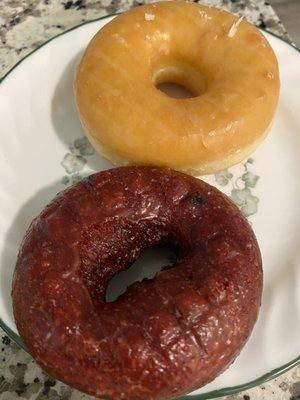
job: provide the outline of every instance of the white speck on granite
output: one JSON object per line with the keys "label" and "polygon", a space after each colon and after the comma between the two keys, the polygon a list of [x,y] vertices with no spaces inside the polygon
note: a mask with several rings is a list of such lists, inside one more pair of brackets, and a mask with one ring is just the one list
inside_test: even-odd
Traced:
{"label": "white speck on granite", "polygon": [[[123,11],[143,3],[139,0],[0,0],[0,76],[4,75],[9,69],[23,57],[48,39],[82,22],[116,12]],[[92,398],[57,381],[46,375],[29,355],[19,348],[0,330],[0,400],[14,400],[18,399],[37,400],[92,400]],[[246,19],[260,27],[268,30],[288,40],[287,34],[279,19],[267,1],[261,0],[205,0],[200,3],[221,7]],[[300,399],[300,366],[298,366],[278,378],[244,392],[222,399],[231,400],[295,400]]]}

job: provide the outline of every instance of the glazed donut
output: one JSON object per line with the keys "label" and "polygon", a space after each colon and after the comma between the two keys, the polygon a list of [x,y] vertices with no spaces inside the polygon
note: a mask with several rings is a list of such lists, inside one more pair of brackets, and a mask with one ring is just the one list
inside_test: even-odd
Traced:
{"label": "glazed donut", "polygon": [[[168,1],[138,7],[118,16],[102,28],[91,41],[78,67],[74,85],[78,112],[85,131],[95,149],[113,162],[119,165],[129,164],[166,166],[192,174],[207,174],[226,168],[240,161],[253,151],[267,134],[275,111],[279,92],[279,77],[277,61],[273,51],[262,33],[251,24],[225,11],[193,3]],[[159,90],[156,85],[163,82],[174,82],[187,87],[196,97],[175,100]]]}
{"label": "glazed donut", "polygon": [[[262,275],[260,251],[251,227],[234,204],[218,190],[193,177],[164,168],[140,167],[122,167],[94,174],[62,192],[50,203],[32,223],[22,243],[13,278],[13,308],[17,327],[30,353],[49,374],[91,395],[112,399],[145,400],[169,399],[191,391],[212,380],[234,360],[245,343],[255,323],[260,305],[262,286]],[[164,269],[152,279],[134,283],[114,302],[106,302],[106,289],[111,278],[123,269],[128,268],[145,248],[170,242],[177,248],[177,261],[173,267]]]}

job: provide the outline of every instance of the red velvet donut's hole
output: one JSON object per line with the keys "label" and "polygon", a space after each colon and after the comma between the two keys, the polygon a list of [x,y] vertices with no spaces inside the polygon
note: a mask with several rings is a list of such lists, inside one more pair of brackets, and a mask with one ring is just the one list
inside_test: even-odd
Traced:
{"label": "red velvet donut's hole", "polygon": [[143,251],[139,258],[127,269],[120,272],[111,279],[106,290],[106,302],[113,302],[121,295],[126,292],[127,288],[135,282],[141,281],[144,279],[154,279],[156,274],[167,266],[173,266],[176,260],[176,256],[173,248],[168,245],[164,246],[157,246]]}

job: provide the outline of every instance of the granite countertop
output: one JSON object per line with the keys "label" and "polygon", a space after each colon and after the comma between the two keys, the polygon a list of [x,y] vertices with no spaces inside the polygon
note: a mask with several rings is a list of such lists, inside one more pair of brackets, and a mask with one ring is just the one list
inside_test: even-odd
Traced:
{"label": "granite countertop", "polygon": [[[0,77],[4,75],[15,63],[46,40],[69,28],[82,22],[142,4],[141,0],[0,0]],[[0,328],[0,400],[28,399],[33,400],[60,399],[87,400],[92,398],[48,377],[37,365],[32,358],[9,339]],[[282,37],[289,41],[286,31],[268,2],[263,0],[206,0],[201,2],[222,7],[232,12],[245,16],[249,21]],[[226,397],[227,400],[293,400],[300,399],[300,365],[274,380],[242,393]]]}

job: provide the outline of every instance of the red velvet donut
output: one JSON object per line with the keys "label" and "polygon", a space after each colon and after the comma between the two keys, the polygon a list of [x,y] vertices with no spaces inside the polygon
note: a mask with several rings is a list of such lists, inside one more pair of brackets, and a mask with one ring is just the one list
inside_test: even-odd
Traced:
{"label": "red velvet donut", "polygon": [[[95,174],[60,193],[31,224],[21,245],[13,281],[13,305],[17,327],[30,353],[43,368],[53,376],[87,393],[104,398],[134,400],[167,399],[188,393],[212,380],[234,360],[245,343],[255,323],[260,305],[262,286],[261,258],[257,242],[250,226],[235,205],[221,192],[200,180],[168,169],[145,167],[123,167]],[[174,244],[178,254],[176,264],[157,273],[154,279],[134,283],[116,301],[108,303],[105,299],[106,289],[111,278],[120,271],[128,268],[145,248],[164,243]]]}

